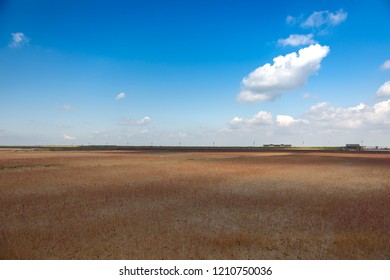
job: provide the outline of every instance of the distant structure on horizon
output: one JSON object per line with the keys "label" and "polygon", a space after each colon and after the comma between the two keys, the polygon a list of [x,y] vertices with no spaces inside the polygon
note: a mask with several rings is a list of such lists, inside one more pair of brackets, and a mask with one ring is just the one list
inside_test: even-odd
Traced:
{"label": "distant structure on horizon", "polygon": [[357,144],[346,144],[343,150],[348,151],[362,151],[381,152],[389,152],[390,150],[390,146],[364,146]]}
{"label": "distant structure on horizon", "polygon": [[390,150],[390,146],[364,146],[363,145],[362,150],[367,151],[386,152],[389,152]]}
{"label": "distant structure on horizon", "polygon": [[362,146],[359,144],[346,144],[345,148],[344,149],[348,151],[360,151],[362,150]]}
{"label": "distant structure on horizon", "polygon": [[263,147],[272,148],[289,148],[293,146],[290,144],[264,144]]}

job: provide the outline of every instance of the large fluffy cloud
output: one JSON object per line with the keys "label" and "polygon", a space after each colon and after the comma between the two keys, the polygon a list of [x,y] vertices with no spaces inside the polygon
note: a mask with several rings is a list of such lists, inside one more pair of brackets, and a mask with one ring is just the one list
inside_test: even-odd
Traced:
{"label": "large fluffy cloud", "polygon": [[320,66],[322,59],[327,56],[330,50],[328,46],[323,46],[316,44],[299,50],[298,54],[295,52],[283,56],[279,56],[273,59],[273,63],[272,65],[268,63],[256,69],[242,80],[242,87],[238,97],[238,101],[243,102],[251,102],[273,100],[280,96],[284,92],[302,87],[306,84],[308,77],[316,73]]}
{"label": "large fluffy cloud", "polygon": [[390,97],[390,81],[385,82],[382,86],[379,86],[381,87],[377,90],[376,95],[376,96],[381,98],[384,97]]}
{"label": "large fluffy cloud", "polygon": [[292,116],[286,115],[277,115],[276,120],[279,126],[286,127],[290,126],[296,122],[298,122]]}

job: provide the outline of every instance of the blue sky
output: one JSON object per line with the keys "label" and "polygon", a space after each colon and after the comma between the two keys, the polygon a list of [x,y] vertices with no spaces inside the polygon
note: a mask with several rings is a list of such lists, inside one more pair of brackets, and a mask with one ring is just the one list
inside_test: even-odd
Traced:
{"label": "blue sky", "polygon": [[390,27],[390,1],[320,1],[255,1],[245,0],[205,1],[201,0],[163,1],[148,0],[104,1],[2,0],[0,4],[0,145],[78,145],[83,144],[150,145],[225,145],[260,145],[268,143],[289,143],[295,145],[343,145],[347,143],[362,143],[366,145],[390,145]]}

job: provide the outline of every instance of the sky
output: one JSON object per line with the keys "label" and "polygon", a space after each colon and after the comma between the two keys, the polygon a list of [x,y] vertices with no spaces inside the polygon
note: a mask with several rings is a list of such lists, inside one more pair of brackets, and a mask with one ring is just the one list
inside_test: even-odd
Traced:
{"label": "sky", "polygon": [[112,1],[72,0],[0,0],[0,145],[83,145],[258,146],[265,144],[291,144],[295,146],[339,146],[352,143],[374,146],[390,146],[390,0],[315,0],[311,1],[197,0],[173,0],[167,1],[145,0]]}

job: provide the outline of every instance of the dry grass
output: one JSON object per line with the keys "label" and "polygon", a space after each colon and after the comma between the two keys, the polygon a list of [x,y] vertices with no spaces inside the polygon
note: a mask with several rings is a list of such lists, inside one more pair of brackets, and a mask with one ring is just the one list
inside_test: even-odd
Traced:
{"label": "dry grass", "polygon": [[140,153],[132,152],[53,152],[0,150],[0,258],[5,259],[390,259],[390,155],[305,153]]}

